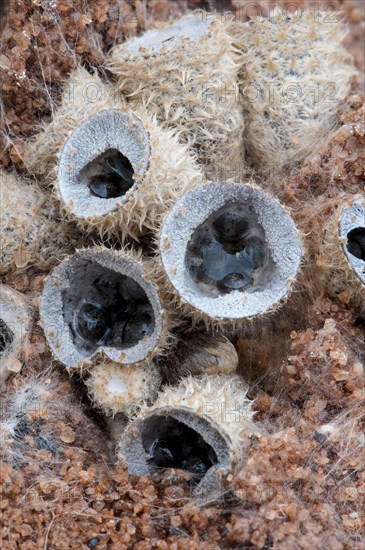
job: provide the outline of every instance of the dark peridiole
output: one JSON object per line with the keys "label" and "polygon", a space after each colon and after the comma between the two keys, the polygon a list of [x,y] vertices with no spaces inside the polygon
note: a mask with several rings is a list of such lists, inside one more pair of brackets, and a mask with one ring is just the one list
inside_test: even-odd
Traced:
{"label": "dark peridiole", "polygon": [[268,270],[271,264],[269,251],[265,242],[265,234],[263,229],[256,219],[254,212],[245,206],[235,205],[226,205],[208,217],[204,223],[197,227],[188,244],[185,259],[187,269],[195,283],[203,286],[207,292],[224,294],[234,291],[255,290],[262,279],[261,273]]}
{"label": "dark peridiole", "polygon": [[73,296],[70,303],[69,296],[64,295],[65,303],[69,303],[70,307],[65,309],[68,323],[74,339],[75,344],[86,350],[91,351],[102,345],[122,349],[135,345],[145,336],[152,333],[154,325],[154,318],[153,309],[144,290],[132,279],[128,276],[112,272],[99,266],[97,273],[95,265],[94,270],[94,278],[86,282],[82,287],[77,288],[79,296]]}
{"label": "dark peridiole", "polygon": [[150,356],[160,350],[160,345],[165,346],[168,342],[164,338],[167,316],[161,304],[157,286],[150,272],[154,265],[148,259],[144,260],[131,249],[127,251],[99,247],[78,250],[71,256],[62,261],[47,277],[40,302],[40,321],[53,354],[68,368],[83,368],[87,365],[97,365],[106,359],[121,365],[140,364]]}
{"label": "dark peridiole", "polygon": [[361,260],[365,261],[365,228],[361,227],[358,227],[351,230],[347,235],[347,249],[352,255]]}
{"label": "dark peridiole", "polygon": [[129,159],[116,149],[109,149],[89,163],[82,169],[79,175],[79,181],[87,181],[88,186],[92,195],[104,199],[122,197],[134,184],[134,171]]}
{"label": "dark peridiole", "polygon": [[186,470],[192,473],[198,478],[204,476],[211,467],[219,461],[213,448],[204,441],[201,435],[191,428],[183,423],[169,416],[156,416],[151,416],[144,429],[142,435],[142,441],[146,454],[146,461],[152,467],[157,469],[166,468],[176,468]]}
{"label": "dark peridiole", "polygon": [[0,319],[0,354],[1,354],[12,344],[14,336],[12,331],[10,330],[8,326],[3,320],[4,319]]}

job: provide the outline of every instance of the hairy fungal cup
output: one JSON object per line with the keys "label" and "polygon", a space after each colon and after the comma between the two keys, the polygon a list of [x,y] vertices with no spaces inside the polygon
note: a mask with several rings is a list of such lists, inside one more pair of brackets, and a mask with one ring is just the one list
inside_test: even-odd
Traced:
{"label": "hairy fungal cup", "polygon": [[[336,195],[335,202],[336,206],[340,204],[324,229],[323,237],[317,242],[318,233],[313,234],[313,245],[316,253],[315,257],[317,269],[319,268],[328,290],[332,296],[339,296],[343,301],[351,300],[355,304],[365,307],[365,199],[363,195],[347,196],[343,197]],[[326,216],[320,216],[318,220],[323,220]]]}
{"label": "hairy fungal cup", "polygon": [[315,144],[323,139],[336,122],[336,110],[350,90],[351,78],[356,73],[351,56],[341,43],[348,32],[336,14],[331,12],[300,11],[284,16],[280,10],[273,12],[269,18],[257,17],[246,23],[233,23],[237,46],[241,52],[241,79],[244,98],[245,138],[248,153],[257,170],[266,174],[273,170],[280,171],[305,157],[313,148]]}
{"label": "hairy fungal cup", "polygon": [[226,336],[218,333],[213,335],[202,331],[190,331],[179,335],[175,348],[172,352],[158,362],[158,367],[161,373],[163,382],[170,384],[176,384],[183,378],[189,375],[197,376],[203,374],[215,375],[220,374],[229,374],[236,371],[238,364],[238,355],[234,346]]}
{"label": "hairy fungal cup", "polygon": [[141,405],[152,401],[156,398],[160,383],[160,377],[158,371],[151,366],[122,365],[109,361],[98,365],[90,371],[89,376],[85,382],[90,397],[94,405],[99,408],[107,415],[114,415],[122,412],[131,416]]}
{"label": "hairy fungal cup", "polygon": [[66,217],[77,222],[82,229],[88,231],[95,229],[108,236],[117,233],[123,240],[128,237],[136,239],[145,231],[154,229],[160,217],[183,193],[201,183],[202,176],[186,145],[180,143],[177,132],[161,128],[154,117],[147,114],[142,104],[130,109],[112,86],[106,85],[95,72],[92,76],[84,69],[80,68],[73,72],[64,86],[64,92],[59,106],[55,108],[52,119],[30,144],[25,144],[24,163],[28,170],[41,178],[43,182],[52,185]]}
{"label": "hairy fungal cup", "polygon": [[30,309],[26,297],[13,289],[0,283],[0,384],[2,384],[11,373],[16,373],[20,371],[22,365],[21,360],[26,353],[31,323]]}
{"label": "hairy fungal cup", "polygon": [[208,165],[207,171],[215,173],[219,166],[240,162],[243,156],[243,132],[244,126],[242,110],[238,100],[238,74],[237,53],[233,45],[233,37],[228,33],[229,22],[211,14],[197,12],[186,16],[156,29],[150,30],[140,36],[115,47],[111,54],[110,69],[118,78],[118,89],[132,102],[143,102],[150,113],[156,114],[160,122],[177,129],[182,139],[193,147],[198,154],[200,162]]}
{"label": "hairy fungal cup", "polygon": [[180,144],[176,135],[169,131],[160,129],[154,120],[145,114],[137,116],[131,112],[119,110],[114,108],[102,111],[89,117],[76,127],[65,143],[59,157],[57,182],[59,196],[67,215],[74,219],[85,229],[97,228],[102,233],[111,234],[120,229],[122,240],[128,236],[137,239],[145,230],[153,230],[158,223],[161,215],[185,192],[201,182],[200,172],[189,154],[186,146]]}
{"label": "hairy fungal cup", "polygon": [[42,270],[46,270],[53,266],[60,259],[69,253],[73,252],[80,241],[80,235],[73,225],[67,224],[61,219],[56,203],[45,195],[35,186],[21,180],[13,174],[0,171],[0,220],[2,235],[2,240],[0,254],[0,273],[3,274],[9,271],[34,266]]}
{"label": "hairy fungal cup", "polygon": [[149,263],[131,252],[115,251],[100,247],[80,250],[57,266],[47,278],[41,300],[40,311],[41,322],[49,345],[55,357],[70,369],[88,367],[98,364],[108,358],[113,361],[125,365],[140,364],[152,356],[159,353],[168,346],[169,340],[167,312],[163,309],[156,284],[151,280]]}
{"label": "hairy fungal cup", "polygon": [[118,449],[120,459],[125,462],[130,473],[134,475],[149,475],[163,468],[178,468],[188,471],[197,485],[196,490],[197,495],[209,494],[221,488],[220,484],[226,474],[231,470],[241,457],[247,444],[249,435],[252,431],[252,403],[247,397],[248,387],[238,375],[228,375],[215,376],[204,375],[196,377],[189,376],[183,379],[176,387],[164,387],[153,406],[143,408],[134,421],[129,425],[121,439]]}
{"label": "hairy fungal cup", "polygon": [[288,296],[298,273],[301,259],[301,246],[298,231],[291,217],[277,200],[253,186],[234,183],[213,183],[191,191],[178,201],[166,217],[161,230],[159,243],[160,257],[164,271],[160,278],[167,294],[195,320],[204,320],[209,326],[234,325],[241,321],[257,318],[273,310]]}

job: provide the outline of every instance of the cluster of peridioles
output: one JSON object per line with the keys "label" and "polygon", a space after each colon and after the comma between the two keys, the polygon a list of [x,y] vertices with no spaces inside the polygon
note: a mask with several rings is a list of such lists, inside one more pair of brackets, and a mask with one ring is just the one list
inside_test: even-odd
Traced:
{"label": "cluster of peridioles", "polygon": [[[134,475],[148,475],[161,468],[179,468],[189,471],[198,487],[217,488],[219,481],[240,459],[255,424],[247,384],[237,372],[238,357],[231,340],[259,319],[263,322],[285,304],[297,280],[302,258],[301,238],[290,213],[269,191],[269,185],[262,177],[274,162],[281,173],[286,164],[303,159],[316,138],[333,124],[336,105],[348,94],[353,69],[341,44],[343,33],[341,24],[326,26],[325,15],[311,13],[244,23],[198,12],[124,43],[113,50],[109,67],[116,77],[116,85],[102,81],[98,75],[79,68],[66,81],[62,99],[50,122],[25,149],[24,164],[39,186],[20,184],[14,175],[4,175],[5,244],[2,249],[1,271],[33,265],[47,269],[58,263],[47,278],[40,304],[41,323],[53,355],[71,372],[81,372],[93,403],[111,417],[124,415],[125,424],[119,437],[118,454]],[[335,228],[326,242],[333,241],[339,259],[363,292],[364,251],[363,200],[345,208],[339,231]],[[204,179],[222,166],[241,166],[247,147],[258,181],[217,182]],[[6,324],[17,315],[18,307],[7,306],[2,322],[2,352],[7,353],[8,368],[15,371],[19,336]],[[340,82],[333,104],[322,94],[312,100],[310,82],[325,86],[330,82]],[[291,103],[282,94],[292,80],[303,85],[300,95]],[[266,85],[274,78],[273,98]],[[276,180],[275,193],[280,196],[280,186]],[[252,87],[262,95],[253,97]]]}

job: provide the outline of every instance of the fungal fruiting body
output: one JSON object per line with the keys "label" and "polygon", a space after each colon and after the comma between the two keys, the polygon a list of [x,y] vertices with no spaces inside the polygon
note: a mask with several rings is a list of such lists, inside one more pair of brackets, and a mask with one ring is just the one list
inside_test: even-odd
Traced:
{"label": "fungal fruiting body", "polygon": [[201,183],[202,175],[187,146],[180,143],[177,131],[160,128],[155,117],[148,115],[142,105],[127,107],[121,95],[110,85],[106,85],[96,73],[90,74],[84,68],[77,68],[65,83],[60,105],[54,109],[51,121],[35,137],[33,141],[24,144],[23,161],[28,171],[37,175],[44,184],[52,185],[66,217],[76,221],[83,230],[90,231],[94,228],[107,235],[118,233],[123,240],[129,237],[137,239],[145,230],[154,229],[161,215],[186,191]]}
{"label": "fungal fruiting body", "polygon": [[253,430],[253,418],[252,403],[247,396],[248,387],[237,374],[212,376],[204,375],[196,377],[189,376],[181,380],[177,386],[166,387],[162,390],[153,406],[142,408],[137,417],[127,428],[119,444],[119,458],[127,464],[130,473],[134,475],[150,475],[162,468],[178,468],[190,472],[197,485],[196,492],[207,495],[222,488],[220,484],[225,475],[230,471],[241,457],[248,442],[248,437]]}
{"label": "fungal fruiting body", "polygon": [[72,224],[67,224],[62,221],[55,201],[45,196],[36,186],[20,180],[13,174],[0,171],[0,219],[2,231],[2,244],[0,254],[0,274],[6,273],[11,270],[20,269],[33,265],[40,269],[45,270],[53,266],[59,259],[72,252],[80,241],[80,234]]}
{"label": "fungal fruiting body", "polygon": [[301,160],[313,149],[313,145],[325,137],[336,122],[336,110],[350,90],[351,79],[356,73],[351,56],[341,43],[347,32],[337,14],[331,12],[331,22],[328,12],[304,10],[284,16],[281,11],[273,12],[269,18],[257,17],[246,23],[233,23],[237,46],[241,52],[241,82],[244,99],[245,143],[251,160],[257,170],[263,174],[282,171],[286,167],[290,168],[294,162]]}
{"label": "fungal fruiting body", "polygon": [[55,357],[68,368],[81,368],[96,365],[106,359],[125,365],[140,364],[155,354],[161,353],[171,343],[168,328],[169,317],[160,300],[158,289],[152,278],[152,273],[148,260],[143,260],[131,251],[116,251],[100,247],[95,247],[78,251],[56,267],[47,278],[41,300],[40,311],[40,319],[49,345]]}
{"label": "fungal fruiting body", "polygon": [[115,47],[111,54],[110,69],[118,78],[118,87],[131,103],[142,102],[146,105],[149,112],[157,115],[159,122],[177,129],[182,139],[195,149],[198,155],[200,162],[206,166],[210,179],[217,176],[217,172],[221,167],[241,163],[243,156],[243,134],[244,124],[242,110],[238,100],[238,74],[237,53],[233,45],[233,37],[228,33],[229,23],[221,18],[204,12],[191,14],[159,28],[150,30],[140,36]]}
{"label": "fungal fruiting body", "polygon": [[0,384],[2,384],[9,375],[20,371],[22,364],[21,360],[26,356],[28,343],[30,334],[31,318],[29,304],[25,296],[5,285],[0,284]]}
{"label": "fungal fruiting body", "polygon": [[299,234],[292,218],[278,201],[254,186],[235,183],[212,183],[189,192],[179,200],[165,218],[160,234],[159,244],[160,260],[164,269],[160,279],[171,299],[195,320],[203,320],[210,326],[235,326],[238,322],[259,317],[275,309],[288,297],[299,270],[302,252]]}
{"label": "fungal fruiting body", "polygon": [[187,332],[180,334],[176,342],[175,348],[158,362],[158,367],[161,373],[163,382],[170,384],[176,384],[183,378],[189,375],[197,376],[205,373],[210,375],[229,374],[236,371],[238,364],[238,355],[234,346],[227,337],[219,333],[213,335],[206,332],[193,330],[188,330]]}
{"label": "fungal fruiting body", "polygon": [[187,146],[179,143],[177,135],[169,130],[162,130],[153,118],[141,112],[137,115],[127,110],[111,108],[86,117],[70,134],[61,151],[58,164],[57,185],[59,197],[67,215],[74,219],[82,227],[89,230],[96,227],[101,233],[114,234],[119,230],[121,239],[129,237],[136,239],[145,231],[152,230],[158,225],[160,217],[183,193],[201,183],[201,173],[189,153]]}
{"label": "fungal fruiting body", "polygon": [[[326,214],[318,216],[317,226],[313,232],[312,244],[316,266],[327,289],[331,296],[340,297],[344,302],[351,301],[355,305],[365,307],[365,198],[361,195],[342,196],[336,195],[335,201],[327,201],[326,206],[336,206],[336,210],[324,227],[319,230],[318,224],[326,220]],[[323,234],[322,238],[318,239],[318,234]]]}
{"label": "fungal fruiting body", "polygon": [[114,415],[118,413],[133,415],[139,407],[146,403],[151,402],[156,398],[160,383],[160,377],[157,369],[150,367],[134,365],[122,365],[109,361],[99,364],[90,371],[89,376],[85,382],[90,397],[94,405],[99,408],[107,415]]}

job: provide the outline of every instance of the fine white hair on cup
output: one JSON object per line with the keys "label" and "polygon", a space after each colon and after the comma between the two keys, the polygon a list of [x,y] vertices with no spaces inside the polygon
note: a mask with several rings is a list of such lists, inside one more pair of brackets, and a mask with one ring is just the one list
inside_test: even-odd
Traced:
{"label": "fine white hair on cup", "polygon": [[21,358],[26,355],[29,344],[29,331],[31,323],[31,317],[29,303],[25,296],[8,286],[0,284],[0,385],[12,373],[19,372],[22,365]]}
{"label": "fine white hair on cup", "polygon": [[363,308],[365,304],[365,199],[361,194],[354,195],[342,193],[324,201],[322,206],[317,215],[314,229],[311,233],[310,245],[312,258],[318,275],[327,292],[333,297],[339,297],[342,302],[351,304],[355,307]]}
{"label": "fine white hair on cup", "polygon": [[234,40],[229,31],[232,16],[225,14],[224,18],[212,13],[196,12],[164,24],[155,29],[151,29],[118,45],[112,50],[109,65],[110,70],[117,78],[117,88],[130,103],[146,103],[149,113],[156,115],[160,124],[177,130],[182,141],[187,143],[195,151],[209,178],[218,178],[217,172],[229,164],[230,170],[242,168],[244,152],[243,141],[244,120],[242,108],[239,98],[239,78],[238,73],[240,56],[233,44]]}
{"label": "fine white hair on cup", "polygon": [[346,204],[341,213],[339,227],[339,237],[349,265],[360,280],[364,288],[365,282],[365,199],[357,195],[350,203]]}
{"label": "fine white hair on cup", "polygon": [[130,473],[134,475],[149,475],[164,468],[178,468],[189,472],[196,484],[195,494],[208,496],[222,488],[221,484],[225,477],[243,456],[250,435],[254,429],[252,402],[247,396],[248,387],[241,377],[235,374],[213,376],[205,374],[200,376],[188,376],[182,379],[177,386],[167,386],[161,390],[155,403],[151,406],[142,408],[135,419],[129,425],[119,441],[118,452],[120,460],[126,464]]}
{"label": "fine white hair on cup", "polygon": [[0,169],[0,224],[2,232],[2,239],[0,251],[0,274],[32,266],[42,270],[48,270],[56,264],[61,259],[75,250],[81,243],[81,236],[75,225],[64,221],[60,215],[59,206],[56,201],[37,186],[26,179],[20,178],[14,173],[6,172]]}
{"label": "fine white hair on cup", "polygon": [[151,402],[156,398],[160,385],[161,380],[158,369],[152,364],[140,366],[136,365],[122,365],[109,361],[105,361],[90,370],[89,375],[85,382],[89,396],[95,406],[101,409],[106,416],[113,416],[118,413],[123,413],[126,415],[132,416],[139,407],[147,402]]}
{"label": "fine white hair on cup", "polygon": [[278,201],[256,187],[239,183],[220,182],[202,186],[184,195],[175,205],[166,217],[161,230],[159,244],[161,262],[168,281],[166,289],[182,307],[187,308],[191,314],[202,318],[209,323],[220,320],[229,324],[265,314],[274,309],[289,295],[299,270],[302,252],[299,233],[291,216]]}
{"label": "fine white hair on cup", "polygon": [[[304,159],[313,150],[313,145],[325,139],[338,120],[337,113],[338,107],[350,91],[352,78],[357,72],[351,55],[342,43],[347,33],[339,12],[331,12],[332,24],[328,22],[328,14],[326,10],[301,9],[284,17],[282,10],[272,10],[270,17],[254,17],[248,22],[234,22],[231,27],[237,48],[241,53],[241,71],[240,86],[244,98],[242,102],[245,121],[245,142],[248,155],[257,172],[264,176],[285,172]],[[275,185],[277,194],[283,190],[279,176],[271,185]]]}
{"label": "fine white hair on cup", "polygon": [[80,250],[56,267],[47,278],[41,299],[40,312],[41,323],[50,347],[55,357],[69,368],[88,367],[108,358],[115,362],[127,365],[139,364],[168,345],[167,314],[161,303],[157,287],[151,279],[148,268],[148,263],[130,251],[116,251],[101,247]]}
{"label": "fine white hair on cup", "polygon": [[137,113],[126,110],[109,108],[88,116],[72,130],[61,151],[58,163],[57,192],[67,215],[74,219],[85,230],[97,229],[102,234],[118,236],[124,241],[129,237],[136,240],[145,232],[153,231],[158,224],[161,216],[172,206],[181,195],[201,183],[202,179],[199,167],[191,156],[186,145],[180,143],[177,134],[171,130],[159,128],[155,118],[143,111]]}
{"label": "fine white hair on cup", "polygon": [[58,186],[62,201],[72,206],[73,213],[78,218],[102,217],[114,210],[129,197],[138,185],[138,180],[142,178],[148,169],[150,154],[149,134],[145,129],[141,121],[131,113],[123,113],[113,109],[107,109],[89,117],[73,130],[62,149],[58,164]]}

